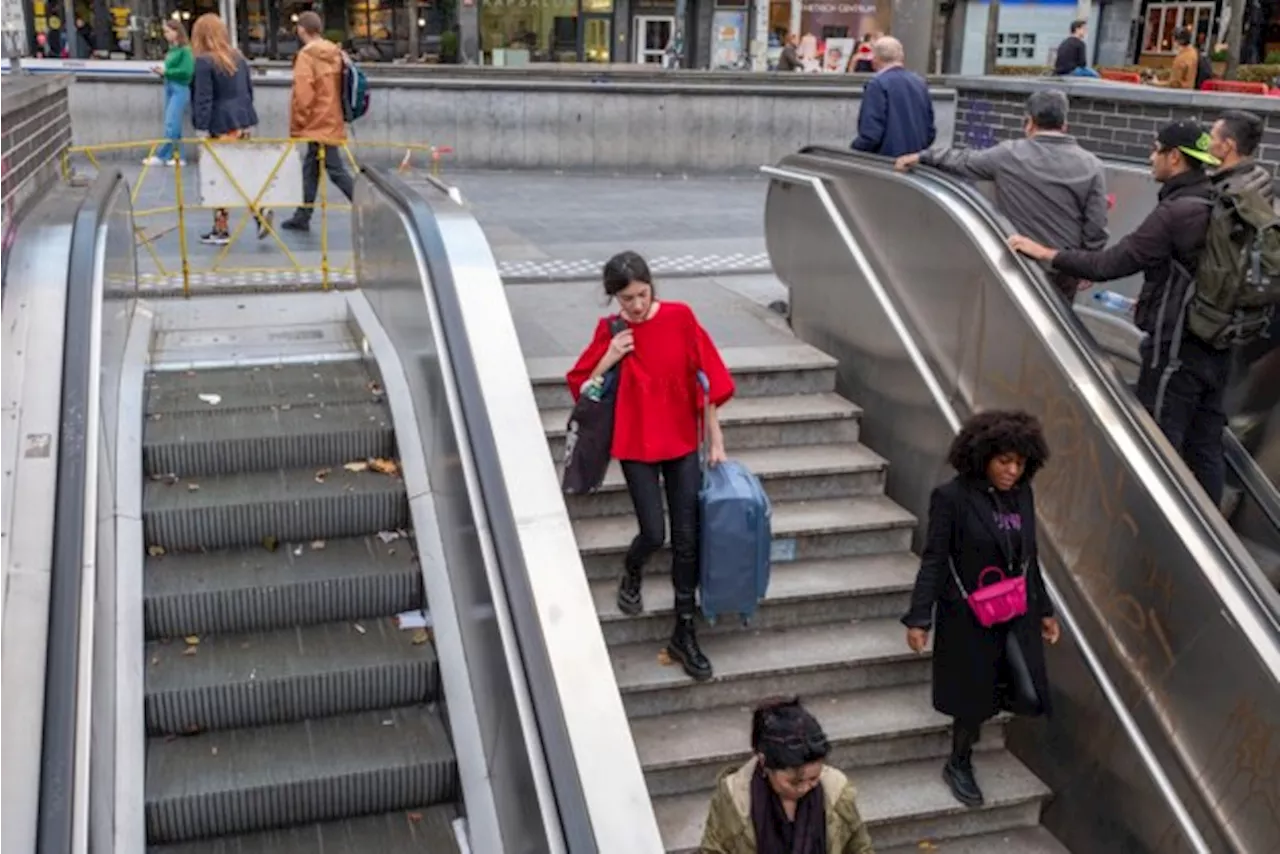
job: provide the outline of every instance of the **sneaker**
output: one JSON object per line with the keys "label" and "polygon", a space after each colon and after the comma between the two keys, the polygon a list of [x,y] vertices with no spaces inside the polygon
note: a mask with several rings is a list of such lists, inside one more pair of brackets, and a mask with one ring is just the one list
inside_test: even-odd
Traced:
{"label": "sneaker", "polygon": [[677,623],[667,647],[668,656],[680,662],[686,674],[699,683],[711,679],[713,674],[712,665],[701,650],[697,640],[693,616],[682,616],[677,618]]}
{"label": "sneaker", "polygon": [[150,156],[142,160],[142,165],[150,167],[160,167],[169,165],[169,161],[167,161],[155,156]]}
{"label": "sneaker", "polygon": [[942,778],[949,788],[956,800],[968,807],[975,808],[984,805],[984,796],[976,781],[973,773],[971,760],[951,758],[944,766],[942,773]]}
{"label": "sneaker", "polygon": [[269,228],[274,222],[274,210],[266,210],[257,220],[257,225],[258,229],[257,234],[259,240],[266,238],[269,233]]}
{"label": "sneaker", "polygon": [[633,616],[640,614],[643,610],[642,589],[642,576],[640,572],[633,572],[629,569],[624,569],[624,573],[620,582],[617,597],[617,606],[624,615]]}
{"label": "sneaker", "polygon": [[310,231],[309,221],[296,217],[291,217],[281,223],[280,228],[291,231],[306,232]]}
{"label": "sneaker", "polygon": [[212,231],[201,236],[201,242],[208,245],[212,245],[221,246],[229,244],[230,240],[230,235],[226,232]]}

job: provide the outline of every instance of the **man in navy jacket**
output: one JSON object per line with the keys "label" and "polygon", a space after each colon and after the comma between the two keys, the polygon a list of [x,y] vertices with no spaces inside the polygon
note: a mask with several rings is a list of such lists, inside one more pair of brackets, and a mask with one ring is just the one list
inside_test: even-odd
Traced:
{"label": "man in navy jacket", "polygon": [[935,140],[936,131],[932,104],[925,79],[903,67],[904,55],[902,44],[893,37],[882,37],[874,42],[872,64],[876,74],[864,87],[858,122],[858,134],[851,145],[853,149],[895,158],[929,148]]}

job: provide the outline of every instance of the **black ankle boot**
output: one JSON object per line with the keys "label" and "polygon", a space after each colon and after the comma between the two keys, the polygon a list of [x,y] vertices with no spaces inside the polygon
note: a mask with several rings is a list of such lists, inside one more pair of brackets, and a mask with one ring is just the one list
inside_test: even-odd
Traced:
{"label": "black ankle boot", "polygon": [[694,625],[694,618],[692,614],[677,616],[677,622],[667,649],[670,656],[680,662],[686,674],[696,681],[706,681],[713,676],[712,665],[702,652],[697,641]]}
{"label": "black ankle boot", "polygon": [[617,596],[617,604],[619,609],[624,615],[633,616],[640,614],[643,610],[642,587],[642,570],[626,567],[619,585]]}
{"label": "black ankle boot", "polygon": [[976,781],[973,773],[971,756],[958,757],[953,755],[944,766],[942,774],[943,779],[956,799],[967,807],[981,807],[984,803],[984,796]]}

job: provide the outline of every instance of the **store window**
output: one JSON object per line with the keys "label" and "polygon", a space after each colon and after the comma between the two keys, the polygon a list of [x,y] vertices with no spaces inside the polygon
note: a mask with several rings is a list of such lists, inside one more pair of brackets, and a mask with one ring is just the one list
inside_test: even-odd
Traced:
{"label": "store window", "polygon": [[1201,50],[1208,49],[1212,31],[1214,12],[1214,3],[1156,3],[1148,5],[1144,39],[1143,53],[1160,54],[1176,54],[1178,47],[1173,38],[1178,29],[1185,28],[1191,30],[1194,46]]}
{"label": "store window", "polygon": [[489,62],[495,65],[518,65],[530,62],[573,62],[579,59],[579,0],[482,0],[481,16],[481,48]]}
{"label": "store window", "polygon": [[849,0],[803,0],[801,7],[801,34],[813,34],[821,44],[830,39],[858,39],[875,28],[876,4],[869,2],[853,2]]}
{"label": "store window", "polygon": [[1006,64],[1034,64],[1036,57],[1037,36],[1033,33],[997,33],[997,59]]}

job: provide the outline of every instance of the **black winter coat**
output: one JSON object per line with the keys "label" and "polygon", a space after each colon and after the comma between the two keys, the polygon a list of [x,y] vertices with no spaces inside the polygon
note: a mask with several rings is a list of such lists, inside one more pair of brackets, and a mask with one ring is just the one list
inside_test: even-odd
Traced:
{"label": "black winter coat", "polygon": [[[929,629],[936,620],[933,654],[933,705],[939,712],[968,721],[984,720],[1004,710],[1027,714],[1049,713],[1050,705],[1040,620],[1053,614],[1052,605],[1044,589],[1037,557],[1034,497],[1031,485],[1024,483],[1003,494],[986,483],[956,478],[936,488],[931,495],[927,536],[908,614],[901,621],[909,627]],[[972,614],[952,576],[951,563],[968,592],[975,590],[981,570],[994,565],[1011,574],[1027,573],[1028,614],[1002,626],[984,628]],[[1009,679],[1006,640],[1011,631],[1020,645],[1040,704],[1038,709],[1014,703],[1002,685]]]}
{"label": "black winter coat", "polygon": [[251,73],[247,62],[239,57],[235,74],[226,74],[206,55],[195,59],[195,71],[191,86],[193,126],[198,130],[205,131],[212,137],[218,137],[237,130],[246,130],[259,124],[254,106]]}

